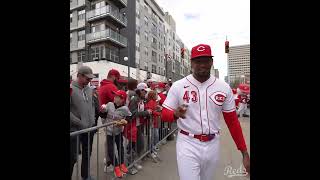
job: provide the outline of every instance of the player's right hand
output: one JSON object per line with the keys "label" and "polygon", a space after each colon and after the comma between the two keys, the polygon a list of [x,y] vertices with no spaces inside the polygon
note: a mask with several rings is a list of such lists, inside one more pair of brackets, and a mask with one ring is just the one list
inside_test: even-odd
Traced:
{"label": "player's right hand", "polygon": [[188,105],[182,104],[184,105],[179,106],[174,112],[174,116],[178,117],[176,118],[180,118],[184,119],[185,118],[185,114],[187,110]]}

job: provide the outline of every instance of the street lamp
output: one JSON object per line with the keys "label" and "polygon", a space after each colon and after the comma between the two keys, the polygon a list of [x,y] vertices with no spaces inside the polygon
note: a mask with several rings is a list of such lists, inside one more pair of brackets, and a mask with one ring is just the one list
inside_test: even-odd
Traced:
{"label": "street lamp", "polygon": [[128,59],[129,61],[128,57],[124,57],[124,61],[127,62],[128,60],[128,81],[130,77],[130,68],[129,63]]}

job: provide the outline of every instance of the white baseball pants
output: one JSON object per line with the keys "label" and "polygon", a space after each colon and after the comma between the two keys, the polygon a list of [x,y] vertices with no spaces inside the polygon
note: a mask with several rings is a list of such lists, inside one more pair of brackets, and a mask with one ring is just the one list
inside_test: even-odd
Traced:
{"label": "white baseball pants", "polygon": [[210,141],[205,142],[201,142],[201,141],[195,138],[179,133],[178,134],[176,146],[177,159],[178,169],[180,180],[212,180],[214,174],[215,168],[217,165],[219,158],[220,139],[220,135],[216,135],[214,139]]}

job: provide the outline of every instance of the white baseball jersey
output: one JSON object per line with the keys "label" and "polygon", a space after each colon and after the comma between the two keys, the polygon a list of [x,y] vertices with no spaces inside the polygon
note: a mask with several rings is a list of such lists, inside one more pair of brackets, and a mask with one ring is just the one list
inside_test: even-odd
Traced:
{"label": "white baseball jersey", "polygon": [[201,83],[194,78],[192,74],[174,83],[173,84],[164,103],[163,102],[163,107],[172,110],[183,104],[187,104],[188,108],[186,112],[186,119],[177,119],[177,124],[179,128],[192,134],[210,134],[217,133],[220,129],[220,120],[221,112],[231,112],[236,110],[234,98],[232,90],[228,84],[212,76],[205,82]]}

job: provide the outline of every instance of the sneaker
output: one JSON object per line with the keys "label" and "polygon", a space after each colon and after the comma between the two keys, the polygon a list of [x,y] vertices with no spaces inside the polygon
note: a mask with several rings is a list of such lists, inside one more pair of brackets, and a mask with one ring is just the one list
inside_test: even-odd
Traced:
{"label": "sneaker", "polygon": [[154,149],[155,151],[159,151],[160,150],[159,147],[156,146]]}
{"label": "sneaker", "polygon": [[136,174],[138,171],[136,168],[133,167],[129,169],[129,173],[132,175]]}
{"label": "sneaker", "polygon": [[106,166],[105,164],[104,169],[105,174],[106,173],[110,173],[113,172],[114,168],[113,165]]}
{"label": "sneaker", "polygon": [[162,143],[164,146],[167,142],[167,140],[163,140]]}
{"label": "sneaker", "polygon": [[136,163],[135,165],[134,163],[134,166],[137,170],[141,170],[143,168],[140,164]]}
{"label": "sneaker", "polygon": [[151,157],[152,157],[154,163],[157,163],[157,155],[155,153],[151,153]]}
{"label": "sneaker", "polygon": [[121,171],[119,166],[116,166],[114,169],[114,173],[116,177],[121,178],[123,175]]}
{"label": "sneaker", "polygon": [[121,163],[120,168],[123,173],[128,173],[128,170],[126,166],[124,165],[126,164],[122,164]]}
{"label": "sneaker", "polygon": [[112,172],[114,168],[114,166],[113,165],[109,165],[108,167],[107,165],[107,172]]}

